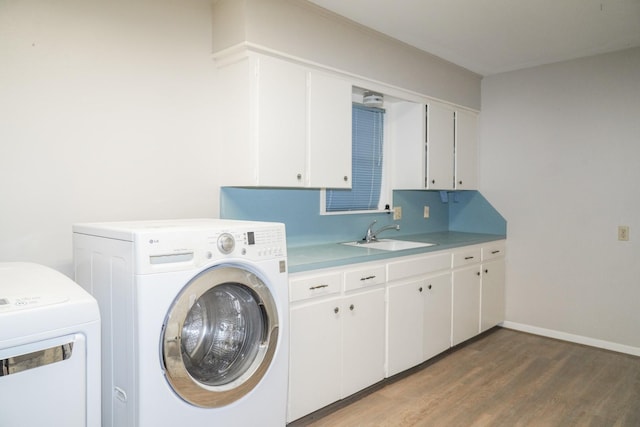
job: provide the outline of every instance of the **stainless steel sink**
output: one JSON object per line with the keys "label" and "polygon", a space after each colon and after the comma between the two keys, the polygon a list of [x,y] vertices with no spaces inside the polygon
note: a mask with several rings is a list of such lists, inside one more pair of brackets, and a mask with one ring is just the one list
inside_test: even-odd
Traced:
{"label": "stainless steel sink", "polygon": [[436,243],[428,243],[420,242],[389,239],[380,239],[369,243],[359,241],[342,243],[343,245],[352,246],[356,246],[364,248],[390,251],[394,251],[410,249],[433,246]]}

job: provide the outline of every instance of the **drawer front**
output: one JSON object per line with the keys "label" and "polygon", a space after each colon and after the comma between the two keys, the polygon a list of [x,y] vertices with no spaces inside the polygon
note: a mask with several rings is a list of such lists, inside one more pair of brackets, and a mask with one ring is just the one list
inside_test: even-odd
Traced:
{"label": "drawer front", "polygon": [[347,291],[375,285],[385,283],[386,279],[386,269],[384,263],[383,265],[373,266],[362,268],[356,270],[346,271],[344,277],[344,281],[345,291]]}
{"label": "drawer front", "polygon": [[495,243],[488,244],[482,247],[482,261],[491,260],[491,259],[500,258],[505,256],[505,252],[506,246],[505,241],[493,242]]}
{"label": "drawer front", "polygon": [[342,282],[342,273],[338,272],[314,276],[296,278],[292,278],[289,283],[290,295],[290,302],[298,301],[321,296],[328,295],[341,292]]}
{"label": "drawer front", "polygon": [[430,255],[406,260],[388,263],[389,282],[409,277],[417,276],[432,272],[451,268],[451,252],[447,252],[434,255]]}
{"label": "drawer front", "polygon": [[481,248],[476,246],[472,246],[464,249],[453,253],[453,258],[452,267],[455,268],[470,264],[479,263],[481,260]]}

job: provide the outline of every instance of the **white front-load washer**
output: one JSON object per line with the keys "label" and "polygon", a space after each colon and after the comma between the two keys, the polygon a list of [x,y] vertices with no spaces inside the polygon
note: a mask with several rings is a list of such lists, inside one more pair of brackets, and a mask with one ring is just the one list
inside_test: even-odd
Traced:
{"label": "white front-load washer", "polygon": [[75,224],[73,237],[76,281],[92,293],[99,303],[103,321],[103,426],[123,427],[128,426],[148,427],[183,425],[280,427],[285,425],[288,372],[288,282],[284,224],[211,219]]}
{"label": "white front-load washer", "polygon": [[0,426],[33,426],[100,427],[100,321],[98,305],[95,299],[69,278],[57,271],[39,264],[22,262],[0,263]]}

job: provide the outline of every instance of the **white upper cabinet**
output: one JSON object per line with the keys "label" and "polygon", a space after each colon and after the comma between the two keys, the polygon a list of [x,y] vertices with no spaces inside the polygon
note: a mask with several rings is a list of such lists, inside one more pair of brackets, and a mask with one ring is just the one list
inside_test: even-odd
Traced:
{"label": "white upper cabinet", "polygon": [[457,110],[455,113],[455,181],[454,188],[460,190],[466,190],[477,189],[477,142],[478,132],[477,127],[478,117],[476,113],[464,110]]}
{"label": "white upper cabinet", "polygon": [[250,54],[236,61],[224,64],[219,68],[220,83],[219,90],[223,117],[219,122],[219,134],[224,142],[225,151],[217,165],[221,181],[225,185],[269,186],[280,187],[314,187],[351,188],[351,85],[344,79],[315,71],[294,63],[264,55]]}
{"label": "white upper cabinet", "polygon": [[477,113],[434,101],[427,104],[408,102],[397,102],[391,106],[390,111],[394,149],[393,164],[393,188],[400,189],[464,190],[477,188],[477,141]]}
{"label": "white upper cabinet", "polygon": [[255,127],[253,135],[257,150],[256,185],[291,186],[303,185],[306,178],[306,112],[304,107],[306,103],[306,89],[307,73],[305,69],[285,62],[262,56],[256,63],[255,102],[256,107],[252,114]]}
{"label": "white upper cabinet", "polygon": [[309,164],[307,171],[310,187],[351,188],[352,156],[351,146],[352,120],[351,96],[352,88],[350,82],[330,75],[314,71],[310,71],[308,75],[308,118]]}
{"label": "white upper cabinet", "polygon": [[390,105],[387,109],[388,127],[393,145],[392,156],[392,188],[397,189],[426,189],[425,176],[426,147],[425,142],[426,129],[425,112],[425,104],[410,102],[398,102]]}
{"label": "white upper cabinet", "polygon": [[455,131],[455,111],[446,105],[433,102],[429,104],[426,111],[427,132],[426,137],[426,166],[425,170],[426,182],[426,188],[433,189],[449,190],[454,188],[454,153]]}

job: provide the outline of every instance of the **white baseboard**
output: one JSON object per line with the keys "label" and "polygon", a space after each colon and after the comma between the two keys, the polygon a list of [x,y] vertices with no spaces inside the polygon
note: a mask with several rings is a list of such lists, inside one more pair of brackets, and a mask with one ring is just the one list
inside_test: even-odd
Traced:
{"label": "white baseboard", "polygon": [[640,356],[640,348],[592,338],[544,328],[508,321],[504,321],[500,325],[507,329],[511,329],[547,337],[575,343],[609,350],[636,356]]}

